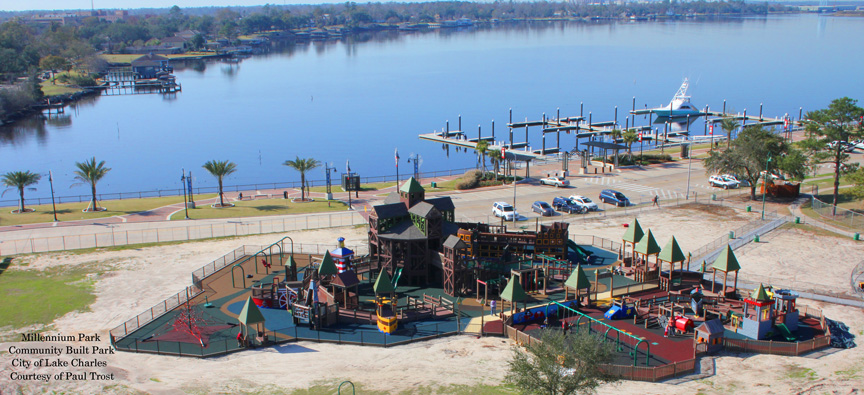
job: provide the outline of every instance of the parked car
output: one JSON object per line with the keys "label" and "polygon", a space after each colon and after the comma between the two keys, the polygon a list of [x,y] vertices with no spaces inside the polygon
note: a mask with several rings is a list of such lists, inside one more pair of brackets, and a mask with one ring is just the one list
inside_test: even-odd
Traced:
{"label": "parked car", "polygon": [[739,186],[737,179],[727,177],[719,175],[714,175],[709,177],[709,184],[713,187],[722,187],[723,189],[736,188]]}
{"label": "parked car", "polygon": [[495,202],[493,204],[492,213],[497,217],[501,217],[508,221],[513,221],[517,218],[518,214],[513,206],[507,203],[503,202]]}
{"label": "parked car", "polygon": [[555,209],[561,212],[574,213],[583,213],[587,211],[584,206],[579,205],[572,202],[570,198],[560,196],[554,198],[552,204]]}
{"label": "parked car", "polygon": [[554,215],[554,211],[552,207],[548,203],[544,201],[535,201],[532,205],[532,211],[539,213],[542,216],[550,216]]}
{"label": "parked car", "polygon": [[750,186],[749,181],[746,180],[746,178],[738,175],[732,174],[726,174],[722,175],[724,178],[728,178],[734,181],[738,182],[739,187],[743,187]]}
{"label": "parked car", "polygon": [[569,181],[562,177],[547,177],[540,180],[540,185],[550,185],[558,187],[566,187],[570,185]]}
{"label": "parked car", "polygon": [[613,204],[617,206],[629,206],[629,199],[622,193],[611,189],[607,189],[600,192],[599,199],[600,201],[606,203]]}
{"label": "parked car", "polygon": [[569,197],[572,203],[583,207],[588,211],[597,211],[599,208],[597,204],[590,199],[584,196],[580,195],[574,195]]}

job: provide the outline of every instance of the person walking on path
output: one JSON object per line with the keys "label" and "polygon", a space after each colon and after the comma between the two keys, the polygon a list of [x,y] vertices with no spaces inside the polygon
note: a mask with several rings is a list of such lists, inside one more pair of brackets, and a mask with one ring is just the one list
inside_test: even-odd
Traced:
{"label": "person walking on path", "polygon": [[657,195],[656,194],[652,200],[652,206],[655,206],[659,207],[659,196]]}

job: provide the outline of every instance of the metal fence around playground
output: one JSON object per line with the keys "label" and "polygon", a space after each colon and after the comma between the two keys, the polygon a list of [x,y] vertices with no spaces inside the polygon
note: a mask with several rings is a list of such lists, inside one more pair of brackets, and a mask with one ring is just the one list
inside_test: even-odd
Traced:
{"label": "metal fence around playground", "polygon": [[365,220],[357,211],[342,212],[299,216],[284,216],[278,219],[269,218],[265,219],[245,218],[241,220],[190,226],[184,225],[166,228],[127,230],[118,231],[114,230],[92,234],[70,235],[50,237],[0,241],[0,250],[5,255],[47,252],[79,249],[111,247],[136,244],[185,241],[221,237],[242,236],[312,229],[317,229],[365,224]]}
{"label": "metal fence around playground", "polygon": [[[268,347],[298,341],[379,347],[391,347],[448,336],[459,334],[459,328],[455,322],[442,322],[413,326],[409,334],[399,336],[389,335],[377,331],[367,330],[340,329],[322,328],[318,330],[313,330],[297,326],[274,330],[268,330],[261,333],[261,344]],[[197,343],[192,343],[173,341],[135,339],[131,341],[127,340],[115,339],[112,334],[112,343],[117,350],[164,355],[196,357],[210,357],[222,355],[248,349],[240,346],[234,336],[223,335],[218,339],[211,341],[204,347]]]}
{"label": "metal fence around playground", "polygon": [[[140,314],[109,331],[113,340],[121,340],[136,330],[160,317],[201,294],[203,290],[196,285],[200,280],[241,259],[255,254],[267,247],[244,245],[232,251],[192,272],[193,285],[169,297]],[[332,247],[331,245],[303,244],[294,244],[294,254],[320,254]],[[357,252],[360,247],[354,247]]]}
{"label": "metal fence around playground", "polygon": [[856,230],[864,230],[864,214],[837,206],[835,213],[833,204],[819,200],[816,196],[811,196],[811,208],[822,217],[834,224]]}
{"label": "metal fence around playground", "polygon": [[[659,366],[640,366],[609,364],[601,365],[604,371],[625,380],[644,381],[656,382],[694,372],[697,361],[696,357],[687,360],[670,363]],[[541,343],[541,341],[517,329],[510,326],[505,326],[505,335],[519,345],[527,347],[533,344]]]}
{"label": "metal fence around playground", "polygon": [[[153,198],[175,196],[182,196],[185,190],[181,187],[177,188],[143,191],[139,191],[108,193],[97,193],[97,201],[130,199]],[[229,185],[223,185],[223,193],[271,190],[286,190],[300,188],[300,181],[281,182]],[[475,168],[454,169],[418,173],[421,179],[460,175]],[[80,195],[57,196],[53,199],[55,204],[68,203],[82,203],[89,202],[92,198],[92,194]],[[361,184],[367,184],[389,182],[395,182],[398,177],[394,174],[389,175],[361,177]],[[193,187],[193,195],[218,194],[218,186]],[[33,197],[25,199],[28,205],[51,205],[53,200],[49,197]],[[308,187],[315,187],[326,186],[326,180],[307,180]],[[19,205],[19,200],[0,200],[0,207],[15,206]],[[339,180],[335,180],[331,182],[335,190],[341,191]],[[400,174],[399,180],[404,180],[414,174]]]}
{"label": "metal fence around playground", "polygon": [[767,212],[764,219],[755,220],[743,225],[735,230],[730,231],[728,235],[721,236],[703,246],[691,253],[691,257],[689,269],[693,270],[700,267],[703,261],[710,265],[722,251],[726,244],[734,250],[752,241],[755,236],[762,235],[775,229],[793,220],[793,216],[778,217],[776,213],[772,212]]}

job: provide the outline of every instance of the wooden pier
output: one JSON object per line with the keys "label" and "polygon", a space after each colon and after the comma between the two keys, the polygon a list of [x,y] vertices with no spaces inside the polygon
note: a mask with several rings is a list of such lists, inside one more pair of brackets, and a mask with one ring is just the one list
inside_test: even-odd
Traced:
{"label": "wooden pier", "polygon": [[169,74],[156,78],[152,78],[146,79],[142,78],[129,67],[122,68],[113,68],[107,74],[101,87],[105,95],[141,94],[152,93],[175,93],[181,91],[183,87],[176,80],[174,76]]}
{"label": "wooden pier", "polygon": [[[662,127],[650,116],[656,113],[651,109],[636,109],[634,96],[632,110],[623,118],[624,128],[618,120],[618,106],[615,107],[615,115],[613,120],[595,122],[591,112],[585,117],[581,103],[578,116],[562,117],[557,109],[554,117],[547,117],[544,112],[539,120],[527,120],[520,122],[513,122],[512,108],[509,113],[508,132],[504,138],[495,138],[495,122],[493,121],[490,135],[483,136],[480,124],[474,138],[462,129],[461,114],[457,130],[449,130],[449,120],[441,131],[418,135],[420,139],[437,142],[448,146],[452,145],[466,149],[475,150],[478,142],[482,140],[489,141],[489,152],[500,152],[503,148],[506,160],[558,160],[563,152],[565,171],[569,154],[582,154],[584,167],[585,159],[593,156],[593,145],[586,144],[590,152],[580,150],[579,139],[586,138],[596,145],[597,138],[610,135],[613,130],[619,130],[623,134],[632,131],[639,135],[640,150],[643,141],[650,141],[658,148],[661,143],[670,142],[681,144],[690,144],[697,140],[712,141],[727,138],[713,132],[714,126],[725,119],[731,119],[739,122],[741,127],[750,126],[782,126],[785,132],[804,126],[800,119],[803,110],[799,109],[799,120],[795,121],[787,114],[782,117],[773,118],[763,116],[761,104],[758,115],[738,114],[726,113],[725,100],[722,112],[710,111],[708,107],[696,114],[686,117],[667,118],[672,122],[664,122]],[[529,143],[529,128],[540,127],[541,149],[531,150]],[[702,136],[694,136],[690,129],[691,121],[705,116]],[[573,149],[563,149],[561,143],[561,132],[576,138]],[[636,126],[635,115],[649,115],[649,123],[643,126]],[[550,133],[554,134],[555,142],[554,146],[547,146],[547,137]],[[515,141],[516,133],[524,129],[524,141]],[[686,126],[678,126],[681,130],[675,130],[675,123],[679,124],[686,119]]]}

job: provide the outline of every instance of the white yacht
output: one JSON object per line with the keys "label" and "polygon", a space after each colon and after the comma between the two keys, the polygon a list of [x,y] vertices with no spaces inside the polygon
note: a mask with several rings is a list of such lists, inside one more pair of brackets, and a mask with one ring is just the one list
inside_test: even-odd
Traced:
{"label": "white yacht", "polygon": [[685,78],[682,84],[670,103],[665,106],[652,109],[651,111],[659,117],[663,117],[676,118],[685,117],[689,115],[700,115],[701,113],[695,106],[690,103],[690,96],[687,95],[687,91],[689,86],[689,81]]}

